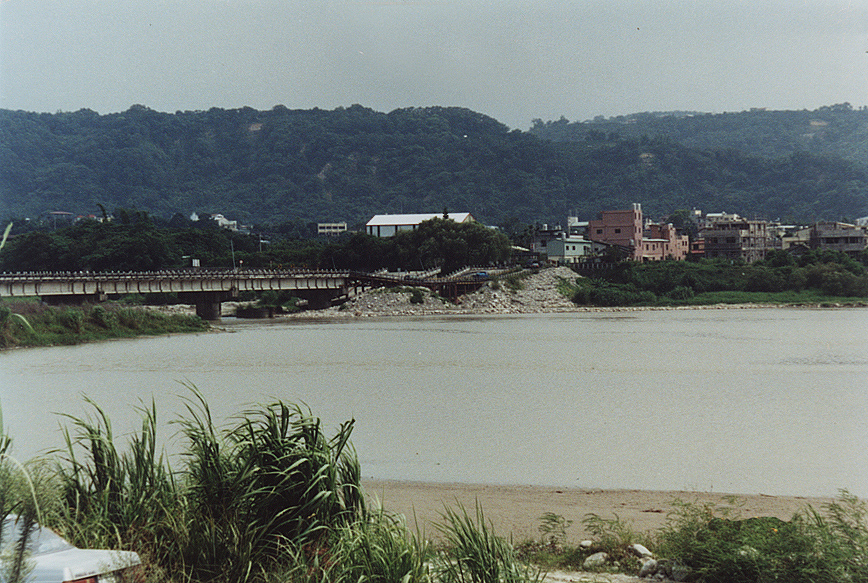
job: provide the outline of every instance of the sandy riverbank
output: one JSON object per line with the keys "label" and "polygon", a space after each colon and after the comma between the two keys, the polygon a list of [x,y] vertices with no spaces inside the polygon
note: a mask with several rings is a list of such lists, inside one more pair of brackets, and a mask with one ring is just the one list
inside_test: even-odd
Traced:
{"label": "sandy riverbank", "polygon": [[[576,543],[585,536],[581,521],[589,512],[611,518],[615,516],[632,524],[633,529],[639,532],[656,531],[664,526],[675,499],[731,506],[728,495],[715,493],[626,490],[589,490],[547,487],[464,484],[439,484],[399,481],[366,480],[363,484],[369,497],[379,501],[386,510],[403,514],[411,527],[416,525],[428,535],[434,537],[437,531],[431,525],[440,522],[445,507],[457,508],[458,503],[473,511],[478,500],[487,520],[491,521],[497,533],[503,536],[511,535],[516,542],[539,537],[540,516],[547,512],[558,514],[574,522],[568,531],[569,541]],[[787,520],[808,505],[819,508],[833,499],[770,495],[737,495],[741,517],[772,516]]]}

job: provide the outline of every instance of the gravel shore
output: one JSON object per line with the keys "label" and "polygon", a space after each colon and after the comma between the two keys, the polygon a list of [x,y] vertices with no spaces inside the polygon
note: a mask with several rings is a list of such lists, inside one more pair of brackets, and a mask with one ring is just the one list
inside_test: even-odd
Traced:
{"label": "gravel shore", "polygon": [[[314,319],[332,318],[409,317],[436,315],[485,315],[508,314],[659,311],[666,310],[691,310],[752,309],[793,307],[781,304],[721,304],[698,306],[642,307],[612,307],[578,306],[557,289],[564,280],[571,283],[579,276],[568,267],[552,267],[542,269],[522,277],[519,289],[510,289],[506,284],[489,281],[477,291],[460,297],[456,304],[440,297],[426,288],[406,286],[399,288],[376,288],[367,290],[352,297],[342,305],[326,309],[305,311],[279,316],[283,318]],[[195,313],[195,306],[181,304],[151,307],[167,313]],[[222,307],[222,316],[233,316],[239,302],[223,302]],[[413,303],[413,290],[417,290],[416,301],[421,297],[421,303]]]}
{"label": "gravel shore", "polygon": [[[411,317],[416,316],[460,314],[469,315],[552,313],[571,312],[627,312],[653,310],[740,309],[775,308],[786,307],[778,304],[723,304],[703,306],[649,307],[612,307],[578,306],[557,289],[564,280],[572,284],[578,276],[575,272],[566,267],[553,267],[539,270],[522,278],[519,289],[510,289],[504,284],[489,282],[477,291],[463,296],[454,304],[441,298],[424,288],[371,289],[351,298],[342,306],[321,310],[293,314],[288,317],[303,318],[355,318],[393,316]],[[412,303],[413,289],[418,289],[423,299],[421,303]]]}
{"label": "gravel shore", "polygon": [[418,288],[423,298],[422,303],[411,303],[413,288],[407,287],[396,290],[375,289],[366,291],[350,299],[342,306],[320,311],[316,315],[359,317],[385,315],[407,316],[449,314],[510,314],[573,311],[578,307],[556,289],[562,280],[574,281],[577,274],[564,266],[542,270],[521,279],[521,289],[511,290],[504,285],[495,285],[491,281],[475,292],[461,297],[457,303],[446,301],[424,288]]}

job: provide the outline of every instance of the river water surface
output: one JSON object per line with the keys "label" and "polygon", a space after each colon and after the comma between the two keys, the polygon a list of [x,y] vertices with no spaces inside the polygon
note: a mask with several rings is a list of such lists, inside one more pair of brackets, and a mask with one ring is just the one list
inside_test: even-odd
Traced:
{"label": "river water surface", "polygon": [[[215,418],[222,423],[253,404],[280,400],[308,405],[332,433],[343,420],[356,419],[353,439],[366,478],[451,482],[547,485],[568,487],[703,491],[827,496],[843,488],[868,497],[868,310],[729,309],[370,320],[223,322],[229,332],[117,341],[71,347],[20,350],[0,354],[0,398],[6,430],[13,437],[15,457],[26,458],[64,444],[58,427],[67,423],[60,414],[92,414],[82,396],[91,397],[111,415],[115,433],[124,437],[140,423],[136,407],[154,400],[163,423],[179,416],[190,393],[181,383],[195,384],[208,400]],[[175,425],[166,424],[163,435],[171,452],[181,448]]]}

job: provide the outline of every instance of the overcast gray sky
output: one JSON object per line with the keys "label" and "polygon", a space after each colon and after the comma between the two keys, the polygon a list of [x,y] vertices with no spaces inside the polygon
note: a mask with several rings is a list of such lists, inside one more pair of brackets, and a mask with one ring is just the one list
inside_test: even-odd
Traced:
{"label": "overcast gray sky", "polygon": [[693,110],[710,112],[739,111],[755,107],[801,110],[848,101],[855,107],[868,104],[868,0],[587,0],[486,0],[0,0],[0,108],[47,112],[88,108],[106,114],[141,104],[160,111],[243,107],[333,108],[357,103],[383,112],[410,106],[463,106],[491,116],[514,128],[527,129],[533,118],[579,120],[645,111]]}

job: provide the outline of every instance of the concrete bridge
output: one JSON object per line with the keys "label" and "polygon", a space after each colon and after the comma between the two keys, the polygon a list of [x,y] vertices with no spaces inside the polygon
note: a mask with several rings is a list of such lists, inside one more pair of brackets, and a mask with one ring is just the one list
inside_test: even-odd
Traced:
{"label": "concrete bridge", "polygon": [[181,301],[196,305],[196,313],[205,320],[219,320],[221,302],[236,299],[242,291],[289,290],[296,296],[306,299],[312,307],[328,307],[332,300],[350,293],[354,281],[346,271],[233,270],[173,270],[150,272],[36,272],[0,274],[0,297],[38,296],[48,303],[60,304],[104,301],[110,295],[176,293]]}
{"label": "concrete bridge", "polygon": [[472,278],[428,278],[407,280],[407,277],[348,271],[246,269],[242,270],[197,269],[147,272],[32,272],[0,274],[0,298],[38,296],[48,303],[69,304],[104,301],[108,296],[135,294],[176,293],[182,302],[195,304],[197,315],[206,320],[219,320],[221,311],[220,304],[238,297],[241,291],[288,290],[295,296],[307,300],[312,308],[326,308],[335,301],[367,288],[374,287],[405,285],[424,286],[454,300],[459,295],[478,288],[483,282]]}

